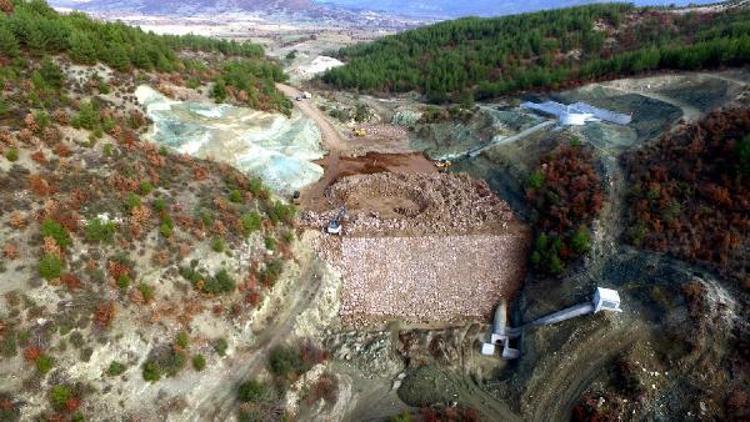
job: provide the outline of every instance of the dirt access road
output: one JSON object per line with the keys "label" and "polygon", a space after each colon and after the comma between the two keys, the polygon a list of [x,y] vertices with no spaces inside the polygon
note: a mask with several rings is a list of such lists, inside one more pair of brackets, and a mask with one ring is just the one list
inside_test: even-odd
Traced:
{"label": "dirt access road", "polygon": [[[325,158],[317,162],[325,171],[320,181],[302,190],[301,208],[319,211],[338,206],[337,204],[328,204],[325,196],[326,190],[340,178],[356,174],[365,174],[385,171],[415,173],[431,173],[437,171],[431,160],[427,159],[423,154],[418,152],[402,154],[385,154],[370,152],[362,156],[353,157],[353,147],[336,129],[331,123],[326,115],[308,100],[297,101],[293,100],[294,106],[317,124],[321,134],[322,146],[329,151]],[[276,84],[277,89],[293,99],[301,95],[300,89],[284,84]]]}
{"label": "dirt access road", "polygon": [[261,325],[254,346],[238,351],[231,364],[222,369],[222,382],[213,393],[208,395],[197,405],[195,410],[188,418],[189,420],[216,421],[228,421],[237,408],[236,387],[243,382],[257,377],[265,368],[269,352],[276,346],[284,343],[292,336],[297,318],[317,300],[320,293],[320,286],[324,272],[319,261],[315,259],[308,253],[304,253],[300,258],[300,278],[297,282],[297,288],[291,289],[289,296],[283,298],[284,304],[262,322],[255,323]]}
{"label": "dirt access road", "polygon": [[293,87],[279,83],[275,85],[279,91],[292,98],[295,106],[297,108],[316,123],[321,133],[321,137],[323,145],[328,151],[326,157],[318,163],[324,167],[325,171],[321,180],[307,188],[302,193],[302,203],[307,209],[313,204],[320,204],[324,202],[325,190],[337,179],[339,163],[342,152],[346,150],[347,146],[345,141],[328,120],[323,113],[307,100],[297,101],[293,99],[302,94],[299,90]]}

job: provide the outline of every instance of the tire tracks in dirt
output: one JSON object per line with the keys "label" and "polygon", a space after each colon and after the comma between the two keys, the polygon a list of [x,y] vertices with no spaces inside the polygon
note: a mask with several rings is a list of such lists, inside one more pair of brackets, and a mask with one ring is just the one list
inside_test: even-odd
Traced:
{"label": "tire tracks in dirt", "polygon": [[230,419],[231,414],[236,410],[236,387],[241,383],[256,376],[264,369],[268,354],[275,346],[282,344],[292,336],[297,318],[302,312],[308,308],[318,294],[322,279],[322,270],[320,262],[310,254],[301,260],[302,264],[300,269],[301,279],[295,281],[295,287],[290,288],[291,296],[286,301],[287,306],[268,318],[272,323],[264,327],[257,337],[255,346],[250,350],[243,350],[232,357],[233,364],[223,370],[228,372],[221,385],[221,389],[208,396],[197,408],[193,420],[205,420],[224,421]]}
{"label": "tire tracks in dirt", "polygon": [[534,369],[538,376],[527,389],[522,400],[525,404],[524,420],[541,421],[569,420],[572,407],[597,376],[606,368],[607,363],[625,351],[637,341],[644,338],[644,328],[637,322],[625,322],[618,328],[605,323],[597,323],[595,328],[587,333],[573,334],[578,339],[573,339],[554,354],[548,354],[548,358]]}

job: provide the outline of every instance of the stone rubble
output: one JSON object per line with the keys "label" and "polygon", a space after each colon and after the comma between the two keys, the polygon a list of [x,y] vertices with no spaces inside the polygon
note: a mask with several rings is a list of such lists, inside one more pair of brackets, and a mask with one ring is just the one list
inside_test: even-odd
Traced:
{"label": "stone rubble", "polygon": [[[514,217],[508,205],[492,193],[484,181],[476,181],[465,175],[381,173],[346,177],[328,189],[332,203],[346,204],[350,211],[344,221],[344,236],[321,236],[316,247],[320,255],[343,275],[340,315],[343,323],[356,327],[380,324],[396,319],[416,323],[446,322],[455,323],[487,318],[501,298],[512,296],[524,279],[529,233]],[[338,211],[334,209],[323,213],[304,212],[301,217],[303,225],[322,229]],[[400,207],[394,213],[388,206]],[[376,211],[371,208],[386,204]]]}
{"label": "stone rubble", "polygon": [[[485,233],[506,233],[518,225],[509,206],[492,192],[486,182],[475,180],[465,174],[423,174],[380,173],[369,175],[357,175],[344,178],[330,188],[327,193],[330,203],[348,207],[348,213],[344,220],[344,229],[349,236],[372,235],[419,235]],[[393,210],[399,215],[382,215],[383,211],[357,207],[360,198],[397,199],[404,204],[402,209]],[[300,217],[301,225],[322,229],[338,212],[338,207],[324,212],[304,211]]]}

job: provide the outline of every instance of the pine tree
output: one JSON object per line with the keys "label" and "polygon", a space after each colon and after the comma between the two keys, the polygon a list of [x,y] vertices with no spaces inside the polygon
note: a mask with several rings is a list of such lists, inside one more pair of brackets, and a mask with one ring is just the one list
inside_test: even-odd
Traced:
{"label": "pine tree", "polygon": [[70,43],[70,49],[69,54],[74,61],[81,64],[94,65],[97,61],[97,52],[95,46],[95,44],[89,36],[83,33],[76,32],[71,36]]}
{"label": "pine tree", "polygon": [[128,54],[124,46],[120,44],[112,44],[108,49],[106,55],[106,61],[108,65],[119,71],[126,72],[130,67],[130,63],[129,59]]}

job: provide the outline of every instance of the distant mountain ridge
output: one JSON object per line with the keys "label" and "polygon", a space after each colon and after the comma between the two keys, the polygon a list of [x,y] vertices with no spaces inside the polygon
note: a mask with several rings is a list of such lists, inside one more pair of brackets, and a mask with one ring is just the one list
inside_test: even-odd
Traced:
{"label": "distant mountain ridge", "polygon": [[317,5],[311,0],[95,0],[87,1],[65,0],[54,1],[50,3],[59,7],[69,7],[86,11],[103,12],[136,12],[145,14],[174,15],[184,16],[189,15],[202,15],[215,13],[238,12],[263,12],[272,14],[306,12],[331,6],[323,6]]}
{"label": "distant mountain ridge", "polygon": [[[490,17],[523,13],[549,9],[556,9],[598,3],[606,3],[611,1],[593,0],[476,0],[467,1],[445,0],[316,0],[320,3],[363,9],[393,12],[409,16],[418,16],[442,18],[453,18],[472,15]],[[715,3],[715,0],[621,0],[625,3],[634,3],[639,6],[653,5],[658,6],[685,6],[689,4],[696,4]]]}
{"label": "distant mountain ridge", "polygon": [[[269,15],[302,14],[315,17],[320,15],[334,18],[338,15],[349,18],[362,12],[378,11],[393,15],[427,18],[453,18],[470,15],[483,16],[497,16],[531,12],[546,9],[553,9],[604,2],[599,0],[522,0],[501,1],[495,0],[476,0],[461,2],[452,0],[214,0],[49,0],[51,5],[58,7],[66,7],[91,12],[126,12],[178,16],[202,15],[233,12],[255,12]],[[713,0],[633,0],[636,5],[665,5],[673,4],[677,6],[716,2]]]}

